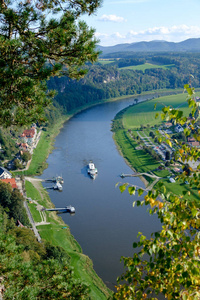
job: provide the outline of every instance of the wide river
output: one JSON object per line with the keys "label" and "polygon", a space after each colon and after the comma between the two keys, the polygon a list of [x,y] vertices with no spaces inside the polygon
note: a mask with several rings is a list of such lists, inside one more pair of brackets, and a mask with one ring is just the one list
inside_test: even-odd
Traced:
{"label": "wide river", "polygon": [[[49,190],[49,194],[52,201],[56,207],[63,207],[67,205],[71,205],[75,207],[76,211],[75,215],[65,214],[60,215],[63,219],[70,227],[71,232],[82,247],[83,253],[87,255],[92,259],[95,271],[103,280],[109,288],[113,289],[117,278],[123,271],[123,262],[120,263],[121,256],[132,256],[133,252],[132,243],[137,240],[137,234],[139,231],[148,236],[153,232],[159,230],[161,226],[156,216],[149,216],[146,206],[142,207],[132,207],[133,201],[139,198],[136,196],[130,196],[126,190],[123,194],[115,185],[119,182],[129,182],[144,188],[144,185],[139,178],[128,178],[121,180],[120,173],[134,173],[126,163],[124,159],[119,153],[112,137],[111,127],[111,123],[117,112],[128,106],[134,102],[134,98],[107,103],[90,108],[76,115],[66,123],[57,137],[55,143],[55,148],[47,159],[48,167],[40,178],[50,178],[56,175],[61,175],[64,179],[63,192]],[[92,159],[98,169],[98,175],[94,181],[87,174],[87,164]],[[145,100],[149,96],[139,96],[139,101]]]}

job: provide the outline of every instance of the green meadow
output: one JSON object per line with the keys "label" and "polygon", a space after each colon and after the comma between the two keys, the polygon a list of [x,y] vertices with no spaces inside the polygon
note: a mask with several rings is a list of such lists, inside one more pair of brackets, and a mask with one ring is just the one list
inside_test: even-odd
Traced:
{"label": "green meadow", "polygon": [[[156,113],[161,113],[162,108],[165,106],[170,106],[175,108],[179,108],[183,111],[186,116],[189,114],[190,110],[188,107],[186,100],[186,94],[179,94],[177,95],[165,96],[140,103],[136,105],[131,106],[124,111],[114,122],[120,126],[118,130],[115,129],[114,138],[122,154],[131,167],[140,173],[145,172],[152,172],[156,175],[160,177],[164,177],[166,179],[162,179],[168,191],[172,191],[174,193],[178,195],[185,191],[190,191],[191,195],[189,198],[199,200],[199,196],[196,189],[187,185],[182,182],[177,181],[174,183],[170,183],[167,177],[172,175],[169,170],[165,169],[159,171],[157,169],[162,163],[154,160],[150,154],[146,153],[147,152],[140,147],[137,147],[141,145],[137,140],[132,138],[131,134],[136,137],[138,133],[142,136],[149,136],[149,131],[154,129],[150,128],[155,126],[161,124],[162,121],[160,117],[156,119],[155,117]],[[145,177],[148,183],[149,184],[153,183],[153,179],[149,177]],[[141,125],[147,127],[143,130],[141,130]],[[120,122],[123,124],[124,129],[121,129]],[[155,103],[156,105],[157,103],[156,110],[154,108]],[[200,92],[195,94],[199,96]],[[155,134],[158,136],[158,133]],[[155,133],[157,130],[155,129]]]}
{"label": "green meadow", "polygon": [[[189,111],[188,105],[186,99],[186,94],[182,93],[182,94],[175,95],[165,96],[147,101],[138,104],[131,107],[127,110],[126,111],[123,116],[123,122],[124,128],[131,129],[139,128],[142,125],[146,126],[144,125],[150,124],[148,125],[152,126],[156,125],[162,122],[160,117],[156,119],[155,117],[156,113],[161,113],[162,108],[166,106],[170,106],[174,108],[179,108],[184,111],[184,115],[188,115],[190,110]],[[154,108],[154,107],[156,103],[156,108]]]}
{"label": "green meadow", "polygon": [[175,66],[173,65],[175,64],[163,65],[157,65],[149,63],[145,63],[145,64],[134,66],[129,66],[120,68],[120,70],[124,69],[139,70],[144,72],[147,69],[156,69],[161,68],[167,70],[165,69],[169,69]]}
{"label": "green meadow", "polygon": [[108,60],[104,59],[106,60],[103,59],[99,59],[98,62],[99,63],[103,65],[112,63],[115,61],[113,60]]}

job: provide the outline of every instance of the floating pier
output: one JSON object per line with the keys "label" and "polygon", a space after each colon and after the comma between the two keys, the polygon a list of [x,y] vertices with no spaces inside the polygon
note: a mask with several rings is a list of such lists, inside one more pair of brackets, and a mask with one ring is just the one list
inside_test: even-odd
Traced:
{"label": "floating pier", "polygon": [[73,206],[69,205],[70,206],[67,206],[63,208],[56,208],[48,209],[44,208],[41,210],[50,211],[55,211],[63,213],[67,213],[74,214],[75,212],[75,208]]}
{"label": "floating pier", "polygon": [[45,182],[56,182],[57,184],[57,182],[61,184],[65,183],[64,182],[63,178],[61,176],[57,176],[49,179],[45,179]]}
{"label": "floating pier", "polygon": [[52,189],[62,191],[63,188],[62,185],[64,182],[63,178],[60,176],[56,176],[58,177],[54,177],[50,179],[46,179],[43,181],[47,182],[51,182],[56,184],[50,187],[46,187],[46,189]]}

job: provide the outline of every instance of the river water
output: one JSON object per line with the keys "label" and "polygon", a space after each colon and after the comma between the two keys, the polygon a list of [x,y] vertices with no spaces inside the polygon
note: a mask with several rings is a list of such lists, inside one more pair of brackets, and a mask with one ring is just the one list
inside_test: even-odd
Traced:
{"label": "river water", "polygon": [[[71,205],[75,207],[76,211],[75,215],[64,214],[60,215],[63,219],[70,227],[71,232],[82,247],[83,253],[87,255],[92,259],[95,270],[109,288],[113,289],[117,278],[123,271],[123,262],[120,263],[121,256],[132,256],[134,250],[132,247],[133,242],[137,240],[137,234],[139,231],[148,236],[153,232],[160,229],[160,224],[156,216],[148,216],[147,207],[132,207],[133,201],[139,199],[137,196],[130,196],[127,191],[121,194],[119,188],[115,187],[116,183],[121,182],[129,182],[144,188],[144,185],[139,178],[131,178],[121,179],[120,174],[133,172],[118,151],[112,137],[111,126],[111,122],[117,112],[134,103],[134,98],[107,103],[90,108],[76,115],[66,123],[57,137],[55,143],[55,148],[47,159],[48,167],[40,178],[50,178],[57,175],[61,175],[64,179],[63,192],[49,190],[49,194],[52,201],[56,207],[63,207],[67,205]],[[87,174],[87,164],[92,159],[98,169],[98,175],[94,181]],[[143,101],[149,97],[140,95],[139,101]]]}

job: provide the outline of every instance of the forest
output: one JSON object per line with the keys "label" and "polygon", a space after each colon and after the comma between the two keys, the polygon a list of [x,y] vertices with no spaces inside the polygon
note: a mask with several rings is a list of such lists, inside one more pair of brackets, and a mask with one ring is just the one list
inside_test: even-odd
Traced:
{"label": "forest", "polygon": [[[48,82],[48,88],[56,90],[57,94],[54,100],[54,105],[59,105],[65,114],[85,104],[101,102],[107,99],[128,95],[135,95],[154,90],[170,89],[181,88],[190,81],[192,74],[192,84],[196,89],[200,84],[200,53],[146,53],[140,54],[134,53],[134,56],[125,52],[126,53],[109,54],[110,63],[102,64],[100,60],[94,64],[87,64],[85,67],[87,74],[84,78],[77,80],[71,79],[65,76],[61,78],[52,76]],[[131,69],[131,66],[140,66],[146,63],[153,64],[152,68],[145,69],[144,71]],[[155,67],[156,64],[158,68]]]}

